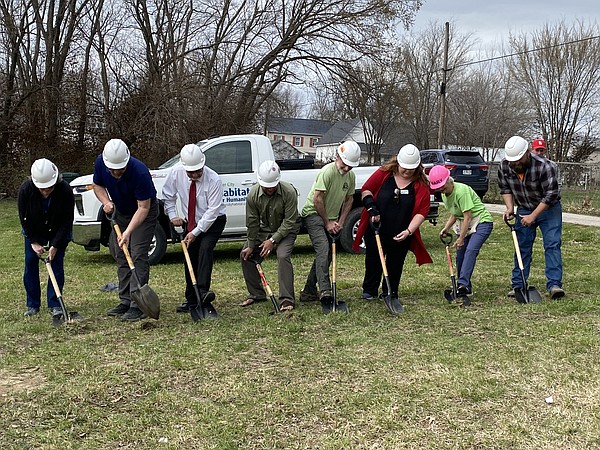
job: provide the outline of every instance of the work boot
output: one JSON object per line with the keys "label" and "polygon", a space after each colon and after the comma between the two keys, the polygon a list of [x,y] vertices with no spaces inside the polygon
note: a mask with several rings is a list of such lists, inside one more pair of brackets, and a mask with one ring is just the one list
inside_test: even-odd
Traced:
{"label": "work boot", "polygon": [[53,307],[51,312],[54,319],[54,317],[62,316],[63,315],[63,311],[61,307]]}
{"label": "work boot", "polygon": [[320,301],[322,309],[323,314],[328,314],[332,311],[333,307],[333,298],[330,291],[323,291],[320,296]]}
{"label": "work boot", "polygon": [[176,312],[179,313],[185,313],[189,312],[190,306],[189,308],[189,303],[186,301],[176,308]]}
{"label": "work boot", "polygon": [[26,316],[32,316],[38,314],[40,310],[39,308],[31,307],[30,306],[24,314]]}
{"label": "work boot", "polygon": [[317,301],[319,298],[316,292],[312,293],[303,290],[300,292],[299,299],[302,302],[310,302]]}
{"label": "work boot", "polygon": [[513,289],[511,289],[507,294],[508,297],[513,298],[515,297],[515,290]]}
{"label": "work boot", "polygon": [[565,291],[560,287],[556,286],[552,286],[549,291],[550,297],[553,299],[561,298],[565,296]]}
{"label": "work boot", "polygon": [[115,307],[109,310],[107,313],[108,316],[121,316],[126,313],[129,309],[129,306],[125,304],[121,303]]}
{"label": "work boot", "polygon": [[122,315],[122,320],[125,321],[133,322],[138,321],[147,317],[139,308],[135,307],[130,307],[126,313]]}

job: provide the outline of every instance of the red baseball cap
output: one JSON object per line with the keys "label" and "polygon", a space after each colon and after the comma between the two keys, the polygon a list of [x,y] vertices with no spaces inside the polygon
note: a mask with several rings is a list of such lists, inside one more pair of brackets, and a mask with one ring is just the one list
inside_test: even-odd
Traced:
{"label": "red baseball cap", "polygon": [[534,139],[532,143],[532,149],[536,149],[540,148],[547,149],[545,141],[542,139]]}

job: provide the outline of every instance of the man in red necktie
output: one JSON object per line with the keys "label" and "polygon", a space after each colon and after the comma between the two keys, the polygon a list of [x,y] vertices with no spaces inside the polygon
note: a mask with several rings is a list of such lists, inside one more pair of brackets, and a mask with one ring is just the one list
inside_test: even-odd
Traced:
{"label": "man in red necktie", "polygon": [[[226,223],[226,209],[223,203],[223,194],[222,181],[217,173],[205,165],[205,155],[196,144],[188,144],[183,147],[180,153],[181,165],[174,168],[167,177],[163,190],[165,212],[174,226],[186,228],[183,242],[187,245],[202,300],[202,306],[208,314],[207,318],[217,318],[217,313],[212,303],[216,296],[210,289],[213,264],[213,251]],[[198,306],[190,275],[184,263],[186,281],[185,302],[177,308],[177,312],[186,312]],[[183,216],[187,217],[187,221],[178,215],[176,204],[180,199]]]}

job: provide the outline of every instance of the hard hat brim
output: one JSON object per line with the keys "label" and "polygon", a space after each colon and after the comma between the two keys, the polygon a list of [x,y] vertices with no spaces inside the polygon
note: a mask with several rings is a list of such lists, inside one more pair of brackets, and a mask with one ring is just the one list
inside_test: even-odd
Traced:
{"label": "hard hat brim", "polygon": [[50,180],[46,182],[36,182],[36,181],[32,179],[33,182],[36,187],[40,189],[44,189],[49,188],[53,186],[57,183],[58,176],[57,176],[55,177],[54,177]]}
{"label": "hard hat brim", "polygon": [[527,149],[525,149],[525,150],[514,156],[511,156],[505,155],[505,159],[510,162],[514,162],[519,160],[527,153]]}
{"label": "hard hat brim", "polygon": [[258,182],[261,187],[270,188],[276,187],[279,183],[279,180],[274,181],[270,182],[267,182],[259,179]]}

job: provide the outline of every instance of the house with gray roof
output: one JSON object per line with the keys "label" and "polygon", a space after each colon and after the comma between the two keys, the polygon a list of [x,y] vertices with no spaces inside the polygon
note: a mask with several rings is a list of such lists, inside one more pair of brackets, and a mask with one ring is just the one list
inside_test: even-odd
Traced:
{"label": "house with gray roof", "polygon": [[300,151],[311,156],[315,155],[317,145],[322,137],[332,126],[333,122],[323,120],[307,119],[285,118],[270,118],[266,126],[266,135],[273,141],[284,140]]}

